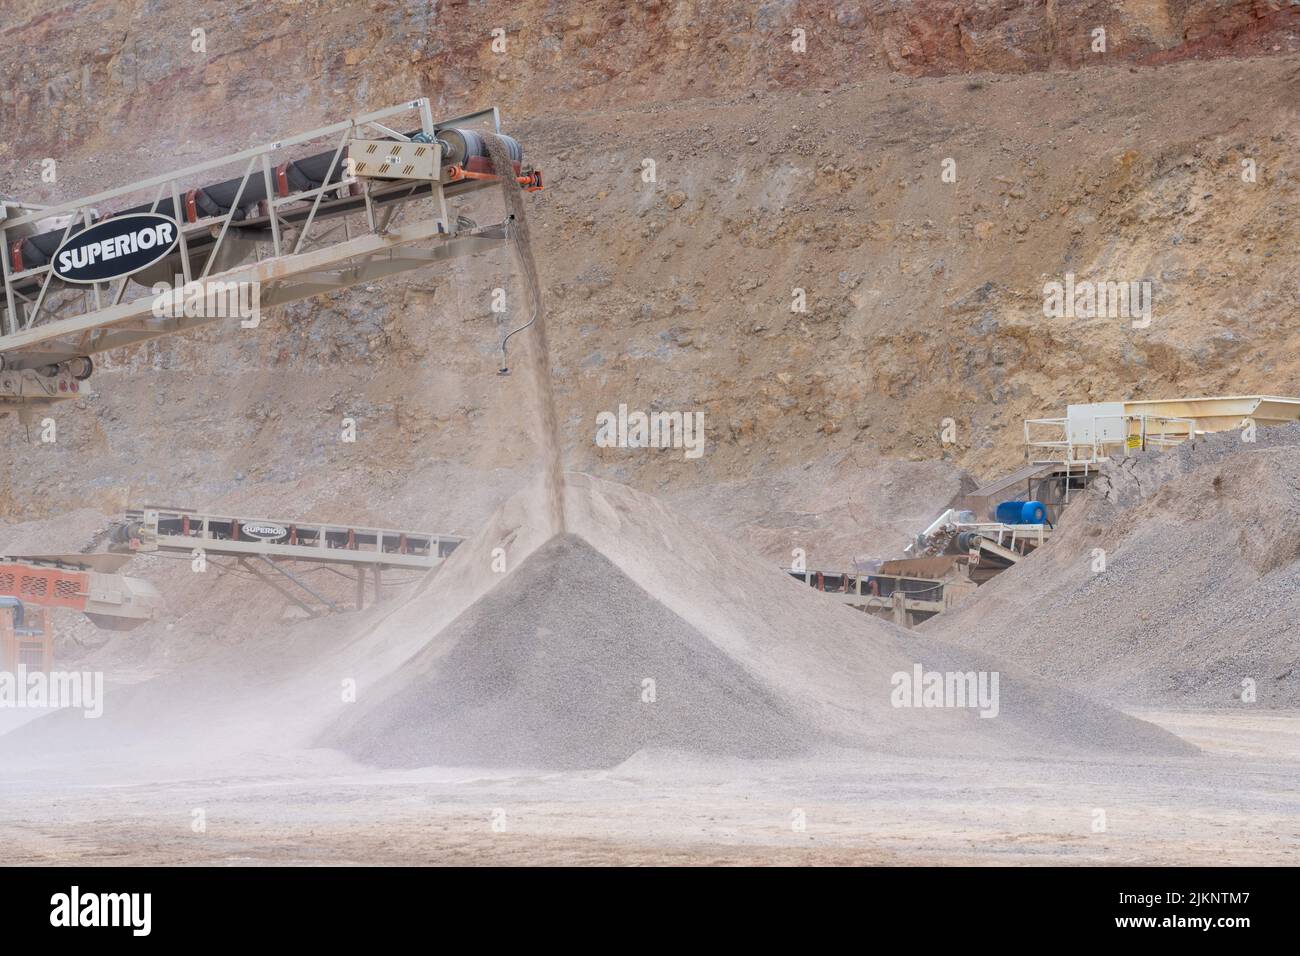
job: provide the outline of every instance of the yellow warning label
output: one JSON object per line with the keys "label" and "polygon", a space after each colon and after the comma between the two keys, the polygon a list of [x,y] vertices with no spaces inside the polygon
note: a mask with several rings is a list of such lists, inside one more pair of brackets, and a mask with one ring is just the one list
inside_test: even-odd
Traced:
{"label": "yellow warning label", "polygon": [[1140,448],[1142,443],[1141,436],[1135,435],[1131,435],[1127,437],[1126,445],[1127,443],[1127,448],[1132,449]]}

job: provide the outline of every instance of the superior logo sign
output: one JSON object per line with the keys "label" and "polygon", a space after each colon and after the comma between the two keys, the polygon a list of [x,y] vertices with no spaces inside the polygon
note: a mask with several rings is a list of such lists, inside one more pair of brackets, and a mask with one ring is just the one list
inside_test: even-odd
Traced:
{"label": "superior logo sign", "polygon": [[241,533],[245,536],[265,541],[275,541],[288,535],[288,531],[285,527],[269,524],[249,524],[241,527]]}
{"label": "superior logo sign", "polygon": [[167,256],[176,245],[179,239],[177,223],[169,217],[151,213],[125,215],[105,220],[67,239],[56,252],[53,258],[54,275],[67,282],[84,283],[106,281],[128,275],[143,269]]}

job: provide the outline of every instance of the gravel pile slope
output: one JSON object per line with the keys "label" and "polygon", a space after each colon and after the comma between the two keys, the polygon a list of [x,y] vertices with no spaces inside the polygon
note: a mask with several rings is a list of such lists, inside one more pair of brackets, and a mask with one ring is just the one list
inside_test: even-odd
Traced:
{"label": "gravel pile slope", "polygon": [[[609,767],[647,749],[773,759],[835,746],[913,755],[1147,757],[1189,752],[1186,744],[1151,725],[1014,670],[982,653],[930,640],[863,615],[787,577],[770,562],[649,496],[588,475],[564,476],[566,535],[550,535],[548,494],[540,480],[510,499],[430,577],[398,603],[291,626],[280,622],[239,647],[220,650],[148,682],[107,688],[103,718],[89,721],[72,711],[45,716],[0,738],[0,753],[54,755],[71,751],[139,765],[218,754],[292,752],[325,746],[377,767],[460,765],[556,770]],[[894,697],[894,677],[924,671],[998,675],[996,717],[984,718],[974,706],[900,707]]]}
{"label": "gravel pile slope", "polygon": [[333,744],[384,766],[483,763],[561,768],[614,765],[646,746],[764,758],[792,755],[806,748],[816,734],[748,672],[578,537],[556,537],[528,557],[506,586],[496,588],[440,632],[385,687],[380,707],[363,710],[332,738]]}
{"label": "gravel pile slope", "polygon": [[[1291,707],[1300,704],[1300,435],[1300,425],[1259,430],[1256,443],[1243,443],[1237,432],[1220,433],[1174,450],[1115,461],[1066,515],[1050,546],[979,590],[967,604],[923,627],[922,633],[995,654],[1029,670],[1108,699],[1144,705],[1239,705],[1244,680],[1254,681],[1258,705]],[[1098,548],[1105,556],[1105,571],[1093,570]]]}
{"label": "gravel pile slope", "polygon": [[[984,656],[922,639],[835,603],[696,523],[678,517],[657,499],[589,476],[570,474],[565,481],[567,535],[537,545],[529,528],[545,523],[543,496],[534,487],[509,504],[521,526],[500,520],[456,552],[428,587],[378,629],[373,639],[424,644],[407,662],[361,690],[360,702],[318,740],[370,764],[411,767],[439,763],[565,768],[610,766],[647,747],[772,758],[829,744],[913,753],[993,754],[1074,751],[1157,754],[1185,752],[1185,747],[1165,732],[1037,680],[1014,673]],[[999,672],[999,709],[995,718],[981,718],[974,707],[897,708],[891,700],[893,676],[919,665],[926,671]],[[465,607],[449,624],[436,626],[450,600]],[[646,677],[655,680],[655,702],[642,700]],[[509,573],[492,570],[492,554],[505,555]],[[462,587],[479,595],[470,605],[454,593]]]}

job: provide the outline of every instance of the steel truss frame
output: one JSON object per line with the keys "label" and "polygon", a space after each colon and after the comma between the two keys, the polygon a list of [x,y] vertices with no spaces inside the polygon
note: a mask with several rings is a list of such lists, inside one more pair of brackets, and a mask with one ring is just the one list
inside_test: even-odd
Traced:
{"label": "steel truss frame", "polygon": [[[41,208],[6,202],[0,222],[0,268],[4,290],[0,329],[0,371],[50,370],[70,360],[182,332],[228,317],[224,315],[156,315],[153,290],[131,285],[131,277],[74,288],[57,281],[49,264],[14,272],[8,255],[10,236],[47,217],[72,216],[64,234],[67,238],[75,221],[90,225],[98,205],[151,193],[153,211],[167,196],[178,211],[184,190],[197,184],[194,177],[231,165],[243,170],[241,184],[228,214],[180,225],[179,251],[184,281],[205,299],[235,283],[258,283],[260,305],[275,306],[493,249],[506,242],[506,222],[464,231],[448,212],[447,197],[492,185],[490,180],[445,178],[438,145],[433,167],[442,178],[432,180],[384,180],[344,176],[331,182],[349,141],[366,134],[410,141],[384,121],[415,111],[422,131],[431,139],[438,128],[486,123],[498,133],[501,119],[496,107],[435,122],[427,98],[419,98],[59,205]],[[271,186],[274,164],[292,158],[290,151],[321,139],[335,148],[330,170],[321,186],[280,197]],[[237,221],[241,195],[255,176],[262,178],[266,194],[264,215]],[[252,236],[254,260],[216,272],[222,251]],[[414,221],[397,226],[402,210],[421,201],[432,208]],[[199,270],[192,269],[191,254],[207,249]],[[77,394],[48,394],[43,399],[72,398]]]}

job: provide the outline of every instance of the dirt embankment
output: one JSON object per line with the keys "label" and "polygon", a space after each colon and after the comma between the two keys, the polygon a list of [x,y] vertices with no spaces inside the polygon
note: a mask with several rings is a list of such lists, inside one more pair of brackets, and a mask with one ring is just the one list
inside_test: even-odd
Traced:
{"label": "dirt embankment", "polygon": [[[548,190],[528,196],[537,263],[548,308],[565,465],[655,490],[736,481],[849,454],[866,468],[882,458],[941,459],[987,476],[1018,461],[1021,419],[1059,413],[1068,401],[1198,394],[1300,392],[1300,286],[1288,225],[1300,219],[1293,96],[1300,60],[1276,58],[1186,63],[1155,69],[913,79],[888,74],[825,93],[816,88],[662,104],[632,103],[554,120],[506,114],[529,155],[550,173]],[[533,454],[522,383],[496,377],[498,331],[490,296],[510,267],[502,254],[273,310],[254,333],[222,327],[102,357],[92,397],[60,409],[58,445],[16,445],[0,462],[0,513],[23,518],[90,503],[111,511],[142,497],[205,507],[245,497],[334,520],[399,521],[415,500],[454,503],[478,487],[445,476],[516,468]],[[707,444],[702,457],[594,446],[596,414],[629,408],[703,411]],[[1045,319],[1042,283],[1066,276],[1153,282],[1153,321],[1143,329],[1124,319]],[[61,195],[104,186],[99,148],[86,142],[62,159]],[[205,143],[225,151],[251,137],[205,129]],[[500,212],[492,196],[461,210],[486,223]],[[128,152],[116,169],[123,180],[149,166]],[[342,417],[358,422],[357,443],[339,443]],[[657,181],[643,183],[641,161],[656,159]],[[943,159],[956,160],[957,182],[942,182]],[[791,312],[793,289],[805,291],[807,312]],[[1255,161],[1258,181],[1242,182],[1242,161]],[[953,420],[955,442],[941,441],[945,419]],[[281,107],[267,112],[282,131],[287,116]],[[197,140],[176,155],[197,159]],[[355,106],[336,99],[321,114]]]}
{"label": "dirt embankment", "polygon": [[[29,146],[65,155],[95,135],[200,138],[209,132],[246,134],[250,126],[275,136],[290,109],[305,118],[344,102],[398,102],[418,89],[451,115],[492,101],[517,114],[551,113],[760,90],[840,86],[845,79],[892,72],[929,76],[972,72],[1011,73],[1300,51],[1293,10],[1285,0],[1154,0],[1117,4],[1099,0],[1038,0],[1015,4],[954,0],[902,3],[877,0],[812,0],[766,5],[620,0],[458,0],[434,4],[363,0],[288,0],[262,5],[210,5],[189,0],[161,5],[138,0],[97,0],[54,8],[40,0],[9,0],[0,39],[15,55],[0,65],[0,128],[22,130]],[[1095,49],[1098,28],[1106,31],[1104,49]],[[505,41],[493,47],[493,31],[503,31]]]}

